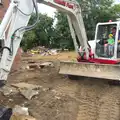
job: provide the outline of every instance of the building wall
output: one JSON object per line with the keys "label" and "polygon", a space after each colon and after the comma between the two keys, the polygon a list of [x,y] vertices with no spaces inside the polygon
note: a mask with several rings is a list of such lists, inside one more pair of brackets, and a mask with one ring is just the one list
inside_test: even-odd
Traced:
{"label": "building wall", "polygon": [[[21,55],[22,53],[20,48],[19,48],[16,56],[13,63],[12,67],[11,72],[15,72],[14,71],[18,70],[21,65],[20,62],[21,64]],[[11,0],[2,0],[2,4],[4,5],[0,5],[0,20],[2,20],[6,12],[8,7],[9,7],[10,1]]]}
{"label": "building wall", "polygon": [[0,5],[0,19],[1,21],[4,16],[5,12],[6,12],[10,2],[10,0],[2,0],[2,4],[4,5]]}

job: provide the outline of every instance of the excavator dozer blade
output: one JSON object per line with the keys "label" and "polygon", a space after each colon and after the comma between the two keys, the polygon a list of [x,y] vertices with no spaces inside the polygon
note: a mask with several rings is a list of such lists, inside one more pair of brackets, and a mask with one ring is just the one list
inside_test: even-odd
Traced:
{"label": "excavator dozer blade", "polygon": [[83,76],[96,78],[100,78],[112,80],[119,80],[120,82],[120,65],[116,65],[100,64],[91,63],[75,62],[60,62],[60,67],[59,74],[73,75],[78,76]]}

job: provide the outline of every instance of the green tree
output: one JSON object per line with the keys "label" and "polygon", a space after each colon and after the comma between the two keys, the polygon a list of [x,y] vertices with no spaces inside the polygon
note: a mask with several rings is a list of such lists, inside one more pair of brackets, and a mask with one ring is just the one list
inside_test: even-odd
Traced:
{"label": "green tree", "polygon": [[60,13],[62,12],[57,12],[55,16],[56,16],[57,20],[58,20],[55,28],[56,33],[56,37],[54,39],[56,42],[58,47],[63,48],[73,49],[74,47],[73,42],[70,31],[69,26],[67,19],[67,18],[66,14]]}
{"label": "green tree", "polygon": [[[94,37],[96,25],[99,22],[108,22],[110,20],[115,21],[117,17],[118,19],[120,16],[120,5],[114,5],[113,7],[113,0],[77,0],[79,3],[81,7],[82,13],[83,18],[87,34],[88,39],[90,40],[94,39]],[[66,24],[67,20],[65,23],[66,17],[62,17],[65,15],[57,15],[56,18],[57,16],[58,22],[57,26],[61,27],[61,29],[59,29],[59,32],[63,30],[64,30],[64,27],[62,26],[68,27],[66,26],[67,22]],[[68,28],[65,29],[68,29],[68,31],[66,33],[68,32],[69,34],[69,30]],[[62,20],[63,19],[65,20]]]}
{"label": "green tree", "polygon": [[116,9],[116,7],[115,5],[113,10],[113,0],[86,0],[88,1],[82,0],[78,0],[78,2],[79,2],[82,9],[82,13],[86,29],[87,33],[88,39],[94,39],[95,28],[97,23],[100,22],[109,22],[107,21],[111,20],[115,21],[118,16],[119,15],[115,14],[116,11],[117,10],[120,12],[118,9]]}
{"label": "green tree", "polygon": [[[116,20],[116,18],[120,17],[120,5],[117,5],[113,6],[113,0],[78,0],[79,3],[81,7],[82,13],[83,18],[87,34],[88,39],[90,40],[94,39],[94,37],[96,25],[99,22],[108,22],[110,20]],[[64,47],[68,48],[73,49],[73,40],[72,40],[70,32],[66,15],[60,12],[56,13],[56,15],[58,22],[56,25],[56,30],[57,34],[56,39],[54,39],[59,45],[59,47]]]}
{"label": "green tree", "polygon": [[[52,39],[52,34],[54,33],[53,22],[54,21],[53,18],[49,17],[45,14],[43,16],[40,12],[39,17],[39,22],[36,27],[32,30],[28,32],[25,33],[23,39],[22,43],[20,44],[22,45],[24,49],[31,49],[32,47],[39,46],[39,45],[48,47],[50,46],[50,42]],[[36,18],[35,14],[34,13],[31,17],[30,22],[29,20],[29,25],[33,24],[35,22]]]}
{"label": "green tree", "polygon": [[45,15],[40,14],[40,21],[38,25],[37,26],[34,31],[35,31],[37,39],[36,37],[36,43],[39,45],[43,45],[47,47],[49,47],[51,38],[53,31],[53,18],[48,17],[45,13]]}
{"label": "green tree", "polygon": [[[69,27],[66,14],[65,13],[57,12],[56,13],[55,18],[57,19],[57,23],[54,29],[54,26],[53,28],[54,19],[49,17],[45,14],[44,15],[40,14],[39,15],[40,17],[39,22],[35,28],[31,31],[25,33],[23,40],[22,45],[24,48],[29,49],[35,46],[39,46],[40,45],[48,47],[57,48],[65,48],[72,49],[74,48],[73,41],[71,36]],[[94,37],[96,25],[99,22],[109,22],[107,21],[111,20],[115,21],[117,17],[118,19],[120,16],[120,4],[114,5],[113,4],[113,0],[78,0],[82,10],[82,14],[86,30],[89,41],[90,40],[94,39]],[[35,22],[36,18],[35,14],[33,14],[29,22],[29,24],[33,24]]]}
{"label": "green tree", "polygon": [[112,7],[111,8],[111,12],[116,18],[120,18],[120,4],[117,4]]}
{"label": "green tree", "polygon": [[25,33],[24,36],[23,41],[22,39],[21,46],[22,46],[24,51],[27,51],[27,49],[30,49],[35,46],[35,42],[36,36],[34,32],[35,31],[29,31]]}

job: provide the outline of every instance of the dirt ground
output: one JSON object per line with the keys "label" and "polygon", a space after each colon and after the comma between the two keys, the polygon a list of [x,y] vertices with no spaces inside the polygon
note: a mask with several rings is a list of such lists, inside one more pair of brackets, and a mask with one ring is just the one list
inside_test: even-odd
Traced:
{"label": "dirt ground", "polygon": [[[24,82],[35,84],[42,86],[42,88],[39,94],[35,97],[30,100],[25,99],[24,97],[19,94],[7,96],[2,95],[2,93],[0,93],[0,103],[7,106],[14,107],[14,105],[24,105],[24,106],[29,108],[29,111],[30,115],[34,116],[37,120],[120,120],[120,86],[112,86],[108,85],[107,80],[94,79],[81,77],[81,79],[79,80],[72,80],[68,79],[68,77],[64,75],[60,75],[58,72],[59,64],[59,60],[67,60],[69,59],[74,60],[75,58],[75,54],[73,53],[63,53],[58,56],[42,57],[37,56],[29,57],[28,58],[24,57],[21,65],[21,69],[9,75],[8,84]],[[49,67],[41,69],[38,69],[31,71],[23,68],[26,66],[28,60],[33,60],[37,62],[52,61],[53,61],[54,65],[54,67]]]}

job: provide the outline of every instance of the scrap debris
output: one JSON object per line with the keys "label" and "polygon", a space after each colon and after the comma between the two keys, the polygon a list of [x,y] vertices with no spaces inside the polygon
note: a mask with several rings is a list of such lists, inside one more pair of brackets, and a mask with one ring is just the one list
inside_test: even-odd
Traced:
{"label": "scrap debris", "polygon": [[[23,97],[24,95],[24,98],[28,99],[26,100],[31,100],[34,96],[38,95],[40,91],[41,90],[45,92],[49,90],[48,88],[43,88],[42,86],[30,84],[22,82],[20,83],[13,84],[10,86],[4,86],[4,87],[0,89],[0,92],[4,93],[2,94],[6,96],[13,94],[17,94],[18,93],[22,95]],[[11,98],[9,101],[13,101]]]}
{"label": "scrap debris", "polygon": [[4,86],[4,87],[0,89],[0,93],[1,91],[3,95],[6,96],[13,94],[17,94],[18,92],[16,88],[9,86]]}
{"label": "scrap debris", "polygon": [[13,113],[10,119],[11,120],[36,120],[36,119],[29,115],[28,108],[19,106],[20,105],[15,105],[15,107],[13,109]]}
{"label": "scrap debris", "polygon": [[40,66],[41,68],[51,66],[49,67],[54,67],[54,64],[51,62],[47,62],[40,64]]}
{"label": "scrap debris", "polygon": [[30,116],[28,112],[28,108],[24,107],[22,107],[17,105],[13,108],[9,108],[1,106],[0,107],[0,120],[36,120],[34,117]]}
{"label": "scrap debris", "polygon": [[27,65],[26,69],[30,70],[39,69],[39,65],[37,64],[30,64],[28,65]]}
{"label": "scrap debris", "polygon": [[32,48],[34,49],[28,50],[27,54],[28,53],[32,55],[38,54],[42,56],[54,55],[58,55],[59,50],[55,49],[52,49],[46,48],[43,46],[40,46],[36,47]]}
{"label": "scrap debris", "polygon": [[13,114],[25,115],[29,115],[28,108],[19,106],[20,105],[15,105],[15,107],[13,109]]}
{"label": "scrap debris", "polygon": [[30,61],[26,67],[26,69],[31,70],[38,69],[46,67],[54,67],[54,66],[53,62],[49,62],[39,63],[34,63],[36,62],[30,63]]}

